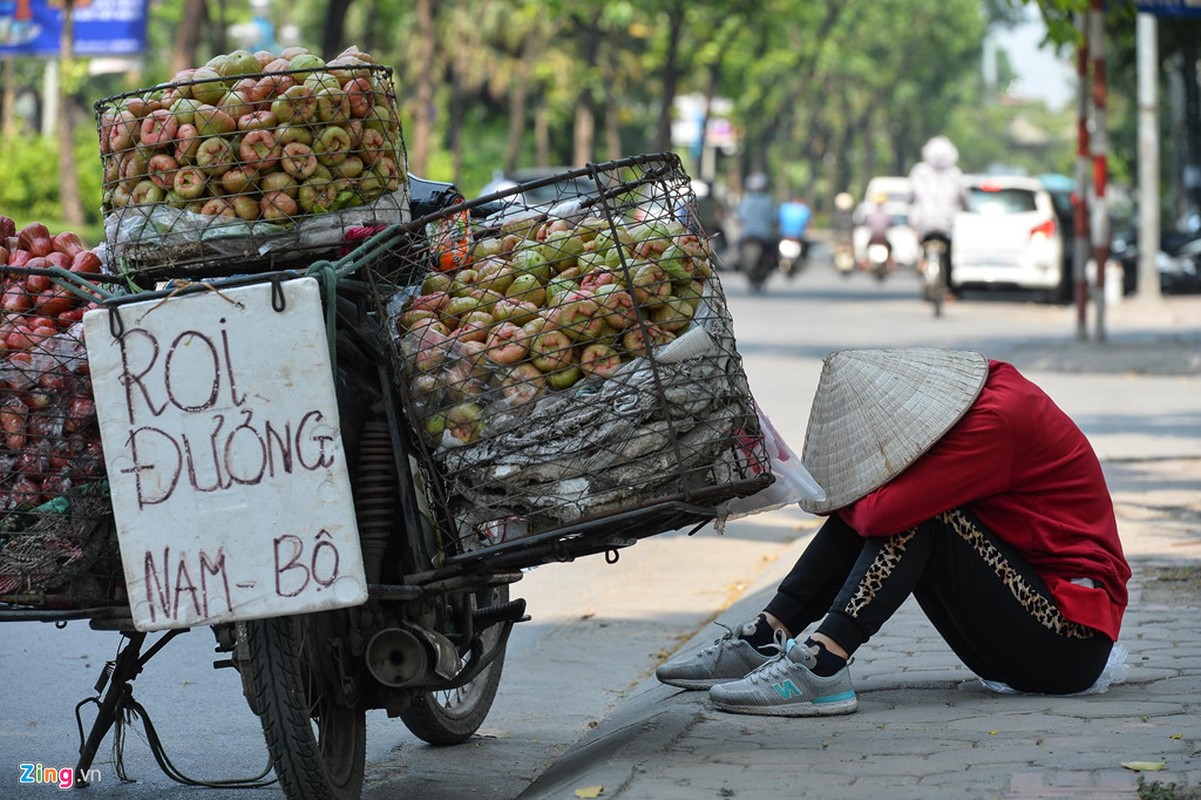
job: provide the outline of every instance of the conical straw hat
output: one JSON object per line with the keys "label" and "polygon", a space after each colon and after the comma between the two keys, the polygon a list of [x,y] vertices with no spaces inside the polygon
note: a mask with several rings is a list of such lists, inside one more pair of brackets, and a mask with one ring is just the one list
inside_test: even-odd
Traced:
{"label": "conical straw hat", "polygon": [[982,353],[928,348],[836,351],[826,358],[812,407],[802,454],[803,465],[826,491],[826,499],[801,501],[801,507],[812,513],[827,513],[861,498],[898,475],[943,436],[966,412],[978,395],[988,374],[988,360]]}

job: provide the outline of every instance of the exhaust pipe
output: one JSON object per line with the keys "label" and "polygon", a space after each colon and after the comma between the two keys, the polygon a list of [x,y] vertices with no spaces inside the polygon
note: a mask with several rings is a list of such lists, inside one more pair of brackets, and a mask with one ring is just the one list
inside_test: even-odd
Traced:
{"label": "exhaust pipe", "polygon": [[383,685],[396,688],[423,682],[428,666],[426,647],[420,639],[409,631],[399,628],[389,628],[378,632],[369,641],[365,655],[367,667],[373,677]]}
{"label": "exhaust pipe", "polygon": [[417,685],[436,685],[454,676],[460,669],[459,654],[453,643],[442,634],[414,626],[385,628],[371,637],[364,656],[368,670],[375,679],[385,686],[399,688]]}

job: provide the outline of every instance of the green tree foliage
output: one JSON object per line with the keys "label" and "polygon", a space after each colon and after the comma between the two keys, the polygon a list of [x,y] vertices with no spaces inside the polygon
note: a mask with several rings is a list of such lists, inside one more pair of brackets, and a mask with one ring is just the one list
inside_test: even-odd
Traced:
{"label": "green tree foliage", "polygon": [[[37,135],[23,135],[6,138],[4,158],[0,159],[0,212],[23,223],[30,221],[56,221],[61,219],[57,166],[58,162],[57,142],[54,138]],[[88,230],[76,231],[94,245],[103,237],[99,230],[100,216],[101,179],[95,129],[80,125],[74,132],[76,163]]]}
{"label": "green tree foliage", "polygon": [[[410,150],[424,177],[455,181],[471,195],[499,168],[570,165],[667,147],[677,114],[675,97],[688,95],[731,103],[728,119],[738,133],[738,150],[717,157],[715,177],[735,187],[748,170],[764,169],[779,192],[804,191],[820,210],[838,190],[860,191],[871,175],[907,172],[928,136],[945,132],[958,142],[966,170],[978,170],[1002,160],[1033,172],[1070,169],[1072,145],[1071,109],[1060,114],[992,95],[980,77],[983,42],[990,29],[1016,23],[1030,4],[1019,0],[725,0],[397,0],[277,0],[270,11],[278,34],[295,27],[301,44],[317,51],[354,43],[393,68]],[[83,110],[104,96],[170,80],[175,63],[197,64],[239,45],[227,36],[230,26],[251,21],[249,0],[160,0],[150,5],[149,45],[143,69],[138,73],[87,77],[71,90]],[[1122,105],[1133,96],[1133,70],[1113,70],[1114,174],[1125,175],[1133,155],[1132,112]],[[1070,55],[1076,33],[1073,17],[1089,0],[1039,0],[1051,37]],[[1134,22],[1121,3],[1108,3],[1115,66],[1129,54]],[[99,173],[94,151],[80,158],[81,172]],[[1165,60],[1173,55],[1172,32],[1164,31]],[[30,190],[31,202],[42,202],[55,193]],[[676,142],[682,155],[695,156],[688,143]],[[32,62],[22,62],[20,76],[26,81]],[[701,161],[690,160],[694,173],[700,174]]]}

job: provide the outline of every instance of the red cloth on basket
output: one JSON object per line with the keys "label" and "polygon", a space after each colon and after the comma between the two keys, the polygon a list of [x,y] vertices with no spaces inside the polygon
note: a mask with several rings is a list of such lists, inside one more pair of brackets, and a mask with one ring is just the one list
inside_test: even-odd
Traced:
{"label": "red cloth on basket", "polygon": [[341,256],[347,255],[361,244],[372,236],[386,228],[386,225],[374,225],[370,226],[358,226],[347,229],[344,236],[344,241],[340,251]]}

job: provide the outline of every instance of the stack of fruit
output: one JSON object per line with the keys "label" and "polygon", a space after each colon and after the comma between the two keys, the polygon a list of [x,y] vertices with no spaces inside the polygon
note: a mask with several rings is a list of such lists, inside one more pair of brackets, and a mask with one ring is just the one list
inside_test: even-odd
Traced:
{"label": "stack of fruit", "polygon": [[11,219],[0,216],[0,263],[23,269],[6,269],[0,301],[0,353],[4,354],[0,375],[0,513],[30,508],[64,495],[72,486],[101,477],[104,471],[81,323],[84,312],[94,305],[66,287],[67,280],[39,271],[58,266],[84,278],[100,271],[100,260],[93,251],[84,248],[76,235],[67,231],[51,237],[45,226],[34,222],[17,232]]}
{"label": "stack of fruit", "polygon": [[[96,105],[103,175],[103,206],[110,232],[110,245],[139,244],[142,259],[155,259],[153,250],[216,236],[246,236],[249,222],[263,221],[290,227],[307,216],[367,206],[397,191],[408,177],[400,121],[390,69],[377,65],[372,55],[351,47],[329,62],[297,46],[281,53],[236,51],[213,58],[205,66],[180,71],[168,84],[104,99]],[[178,209],[194,215],[162,214],[149,226],[131,224],[163,208]],[[402,220],[399,213],[383,222]]]}
{"label": "stack of fruit", "polygon": [[[706,236],[698,226],[691,180],[673,154],[647,154],[567,172],[547,185],[558,196],[551,202],[526,205],[520,186],[423,220],[424,226],[398,226],[352,256],[366,265],[380,319],[387,321],[407,421],[412,426],[431,511],[443,534],[469,552],[532,537],[534,547],[510,550],[539,564],[543,545],[555,541],[555,556],[603,550],[609,540],[676,529],[730,498],[750,494],[770,482],[759,424],[735,342],[731,320]],[[586,173],[594,190],[579,194],[577,178]],[[571,540],[541,536],[559,531]]]}
{"label": "stack of fruit", "polygon": [[612,378],[627,364],[657,346],[667,344],[691,328],[712,273],[707,242],[673,218],[613,226],[598,216],[572,221],[565,219],[512,223],[469,241],[451,230],[431,249],[432,268],[417,293],[405,303],[396,320],[410,388],[421,426],[436,447],[451,447],[476,440],[500,429],[493,421],[508,421],[547,392],[558,392]]}

